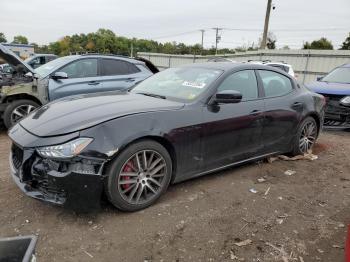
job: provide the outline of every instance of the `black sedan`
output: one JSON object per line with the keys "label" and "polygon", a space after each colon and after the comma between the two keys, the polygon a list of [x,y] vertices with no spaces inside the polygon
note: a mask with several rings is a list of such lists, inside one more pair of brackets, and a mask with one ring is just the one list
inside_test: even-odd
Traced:
{"label": "black sedan", "polygon": [[168,69],[149,78],[130,91],[126,92],[76,96],[62,99],[48,104],[35,111],[9,131],[9,135],[13,142],[10,159],[12,175],[18,186],[29,196],[49,202],[74,208],[98,208],[103,191],[114,206],[125,211],[134,211],[142,209],[154,203],[167,189],[170,183],[174,183],[220,170],[231,166],[261,159],[281,153],[302,154],[311,150],[323,125],[325,99],[320,95],[312,92],[301,86],[289,75],[277,69],[263,65],[226,63],[203,63]]}

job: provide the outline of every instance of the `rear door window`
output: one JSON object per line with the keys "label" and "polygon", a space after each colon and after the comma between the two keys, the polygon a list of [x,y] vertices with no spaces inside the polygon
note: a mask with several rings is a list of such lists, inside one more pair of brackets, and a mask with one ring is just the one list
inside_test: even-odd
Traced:
{"label": "rear door window", "polygon": [[263,83],[263,88],[265,93],[265,97],[272,97],[281,96],[285,95],[289,93],[293,90],[293,87],[291,82],[289,78],[283,75],[276,72],[264,70],[258,70],[258,71]]}
{"label": "rear door window", "polygon": [[101,65],[102,75],[104,76],[123,75],[127,75],[137,73],[141,71],[133,64],[126,61],[121,60],[117,59],[102,59],[102,67]]}

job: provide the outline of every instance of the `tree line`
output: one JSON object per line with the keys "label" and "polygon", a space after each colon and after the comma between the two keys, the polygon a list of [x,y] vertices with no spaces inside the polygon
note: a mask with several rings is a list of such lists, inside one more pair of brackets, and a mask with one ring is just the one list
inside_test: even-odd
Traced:
{"label": "tree line", "polygon": [[[138,52],[148,52],[174,54],[182,54],[211,55],[215,54],[215,47],[207,48],[202,49],[201,44],[187,45],[183,43],[171,42],[161,43],[157,41],[151,40],[133,38],[129,38],[117,35],[112,31],[108,29],[99,29],[98,31],[86,34],[75,34],[71,36],[65,36],[59,40],[46,45],[39,45],[35,43],[31,43],[34,47],[36,53],[52,53],[61,56],[90,52],[88,53],[106,53],[124,55],[134,55]],[[331,42],[327,38],[323,37],[320,39],[304,43],[301,49],[324,49],[333,50],[334,48]],[[224,48],[218,49],[218,53],[225,54],[249,50],[257,50],[258,48],[254,46],[250,47],[239,47],[234,49]],[[273,33],[269,33],[267,47],[270,49],[275,49],[277,40]],[[27,37],[20,35],[16,35],[11,43],[25,44],[29,44]],[[345,50],[350,50],[350,33],[349,35],[342,44],[340,49]],[[8,42],[4,34],[0,32],[0,42]],[[283,49],[290,49],[286,45]]]}

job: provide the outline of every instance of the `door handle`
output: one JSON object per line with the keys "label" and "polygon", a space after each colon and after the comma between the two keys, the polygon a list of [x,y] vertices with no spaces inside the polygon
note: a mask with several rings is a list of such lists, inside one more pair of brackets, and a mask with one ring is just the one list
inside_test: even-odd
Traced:
{"label": "door handle", "polygon": [[303,103],[299,102],[295,102],[294,104],[293,102],[292,108],[295,109],[299,109],[303,107]]}
{"label": "door handle", "polygon": [[97,85],[101,83],[96,81],[91,81],[87,83],[89,84],[87,85]]}
{"label": "door handle", "polygon": [[134,82],[136,80],[133,78],[127,78],[126,81],[129,82]]}
{"label": "door handle", "polygon": [[250,115],[256,116],[261,114],[263,112],[260,110],[254,110],[250,112]]}

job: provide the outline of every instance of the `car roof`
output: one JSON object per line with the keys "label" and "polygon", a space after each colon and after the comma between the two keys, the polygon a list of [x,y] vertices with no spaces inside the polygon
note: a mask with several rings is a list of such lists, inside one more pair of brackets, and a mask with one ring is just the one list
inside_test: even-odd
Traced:
{"label": "car roof", "polygon": [[94,54],[88,54],[74,55],[77,57],[82,57],[80,58],[87,57],[100,58],[104,58],[115,59],[122,60],[135,64],[144,64],[144,62],[138,60],[125,56],[120,55],[106,54],[98,54],[92,53]]}
{"label": "car roof", "polygon": [[230,63],[226,62],[203,62],[205,63],[201,63],[187,64],[180,67],[197,67],[211,69],[217,70],[230,71],[234,69],[266,69],[266,67],[269,67],[269,70],[278,71],[273,67],[272,67],[262,64],[246,63],[234,62]]}
{"label": "car roof", "polygon": [[346,64],[345,64],[339,67],[341,67],[350,68],[350,63]]}
{"label": "car roof", "polygon": [[291,65],[286,63],[280,62],[268,62],[264,64],[267,65],[280,65],[284,66],[291,67]]}
{"label": "car roof", "polygon": [[31,56],[30,57],[30,58],[34,57],[47,56],[56,56],[57,58],[57,55],[53,54],[43,54],[39,53],[41,54],[35,54]]}

